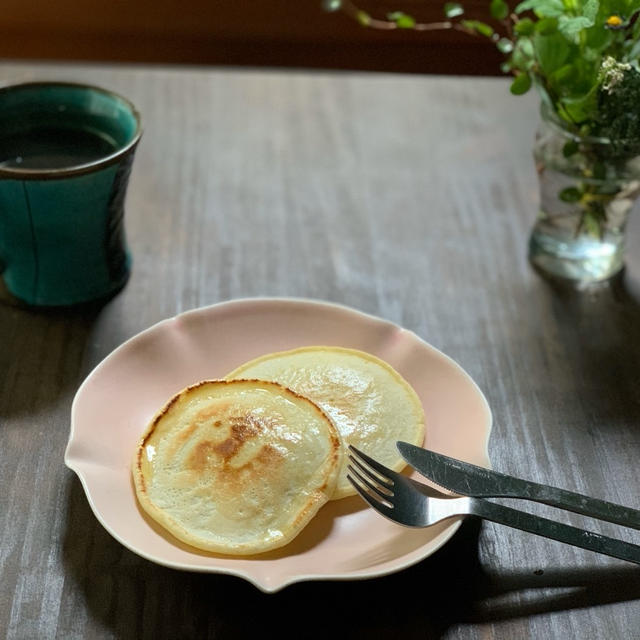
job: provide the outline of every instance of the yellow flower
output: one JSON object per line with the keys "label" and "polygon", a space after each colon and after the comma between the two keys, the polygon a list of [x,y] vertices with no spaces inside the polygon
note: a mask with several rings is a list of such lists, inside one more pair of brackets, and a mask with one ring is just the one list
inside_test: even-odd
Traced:
{"label": "yellow flower", "polygon": [[620,27],[623,23],[623,19],[619,16],[614,14],[614,15],[609,16],[606,21],[606,25],[609,27]]}

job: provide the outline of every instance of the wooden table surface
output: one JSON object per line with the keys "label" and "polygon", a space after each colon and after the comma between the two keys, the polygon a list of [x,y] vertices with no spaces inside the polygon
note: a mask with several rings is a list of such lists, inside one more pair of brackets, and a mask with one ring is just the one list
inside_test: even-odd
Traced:
{"label": "wooden table surface", "polygon": [[[89,81],[129,95],[143,113],[145,132],[134,166],[127,201],[127,230],[135,261],[132,278],[122,292],[100,309],[44,312],[3,303],[0,308],[0,630],[10,639],[319,637],[372,638],[633,638],[640,630],[640,567],[498,526],[469,519],[444,547],[418,565],[389,576],[365,581],[300,583],[268,596],[240,578],[175,571],[149,562],[124,549],[94,518],[78,478],[63,465],[73,395],[88,372],[123,341],[156,322],[188,309],[239,297],[272,296],[308,297],[341,303],[403,325],[452,357],[475,379],[493,408],[494,424],[488,450],[495,469],[640,508],[640,464],[640,233],[637,219],[631,221],[626,274],[611,285],[579,292],[549,284],[533,272],[526,259],[526,240],[536,212],[536,178],[530,150],[538,113],[535,96],[510,97],[506,80],[389,75],[21,64],[0,64],[2,83],[35,79]],[[630,533],[572,516],[571,522],[637,541]],[[530,506],[527,510],[547,515],[551,511]]]}

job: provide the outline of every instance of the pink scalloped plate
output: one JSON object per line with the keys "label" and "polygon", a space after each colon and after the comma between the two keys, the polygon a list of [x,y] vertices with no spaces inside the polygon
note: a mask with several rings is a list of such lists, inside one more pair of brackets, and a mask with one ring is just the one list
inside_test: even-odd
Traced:
{"label": "pink scalloped plate", "polygon": [[404,528],[385,519],[364,504],[358,496],[327,503],[294,541],[279,550],[249,557],[233,557],[200,552],[175,540],[140,511],[132,485],[130,465],[139,437],[156,411],[177,391],[202,379],[220,378],[245,361],[266,353],[308,345],[343,346],[367,351],[390,363],[414,387],[423,404],[426,417],[426,447],[488,468],[487,444],[491,426],[491,413],[485,398],[473,380],[454,361],[412,333],[386,321],[343,306],[304,299],[240,299],[190,311],[154,325],[118,347],[95,368],[79,388],[72,407],[70,436],[64,463],[79,476],[96,518],[120,543],[142,557],[165,566],[183,570],[229,574],[246,579],[265,592],[275,592],[292,583],[308,580],[361,579],[388,574],[413,565],[432,554],[452,537],[461,522],[457,520],[424,529]]}

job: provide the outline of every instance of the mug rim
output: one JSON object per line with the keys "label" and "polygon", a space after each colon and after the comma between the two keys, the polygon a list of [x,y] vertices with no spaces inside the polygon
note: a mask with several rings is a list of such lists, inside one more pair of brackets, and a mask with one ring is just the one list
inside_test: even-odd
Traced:
{"label": "mug rim", "polygon": [[59,168],[43,169],[34,169],[15,167],[0,167],[0,178],[11,178],[21,180],[41,180],[66,178],[94,172],[106,167],[113,165],[134,151],[142,135],[142,121],[141,114],[132,101],[117,92],[95,85],[70,81],[30,81],[0,86],[0,95],[7,92],[28,88],[45,87],[66,87],[96,91],[122,102],[130,111],[134,118],[136,124],[134,134],[128,143],[112,153],[102,158],[86,163]]}

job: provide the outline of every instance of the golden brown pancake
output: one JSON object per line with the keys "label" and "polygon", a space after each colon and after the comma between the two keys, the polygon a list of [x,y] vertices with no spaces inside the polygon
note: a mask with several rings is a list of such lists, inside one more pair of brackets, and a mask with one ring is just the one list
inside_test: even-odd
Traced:
{"label": "golden brown pancake", "polygon": [[[227,375],[226,379],[250,378],[275,381],[308,398],[323,409],[335,424],[345,444],[352,444],[395,471],[406,467],[396,448],[396,441],[401,440],[421,446],[424,439],[424,413],[418,396],[406,380],[387,363],[366,352],[338,347],[312,346],[287,351],[267,354],[242,365]],[[348,459],[345,455],[333,500],[356,493],[346,477]]]}
{"label": "golden brown pancake", "polygon": [[185,389],[172,398],[153,419],[139,444],[133,465],[133,476],[138,500],[145,511],[177,538],[199,549],[236,555],[259,553],[285,545],[298,534],[334,492],[342,455],[339,435],[331,421],[314,403],[276,383],[255,381],[204,381]]}

